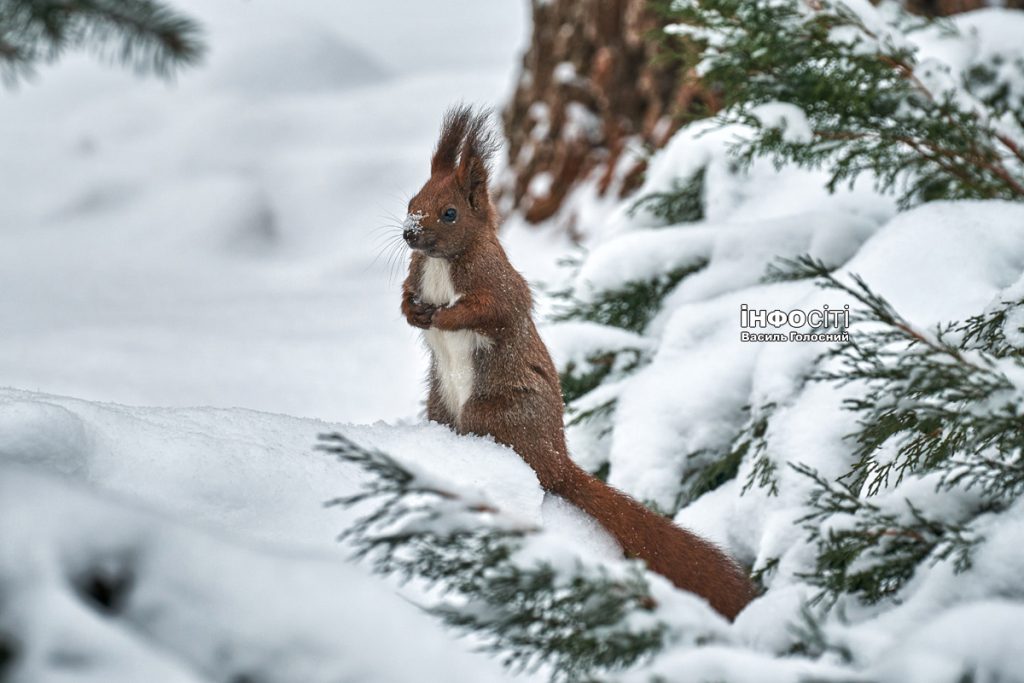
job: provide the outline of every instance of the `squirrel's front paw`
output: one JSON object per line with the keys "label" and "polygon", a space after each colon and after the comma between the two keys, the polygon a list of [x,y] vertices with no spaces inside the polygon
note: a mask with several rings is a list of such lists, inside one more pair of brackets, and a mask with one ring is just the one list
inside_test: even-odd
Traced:
{"label": "squirrel's front paw", "polygon": [[438,307],[433,305],[424,303],[417,300],[409,303],[407,307],[406,318],[410,325],[423,329],[427,329],[430,327],[432,318]]}

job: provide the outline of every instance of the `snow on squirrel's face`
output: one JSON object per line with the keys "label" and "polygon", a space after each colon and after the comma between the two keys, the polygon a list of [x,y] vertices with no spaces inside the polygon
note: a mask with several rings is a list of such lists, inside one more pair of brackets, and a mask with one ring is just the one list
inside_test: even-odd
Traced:
{"label": "snow on squirrel's face", "polygon": [[425,215],[416,211],[415,213],[409,213],[403,222],[403,235],[407,238],[411,235],[416,235],[422,232],[422,227],[421,222]]}

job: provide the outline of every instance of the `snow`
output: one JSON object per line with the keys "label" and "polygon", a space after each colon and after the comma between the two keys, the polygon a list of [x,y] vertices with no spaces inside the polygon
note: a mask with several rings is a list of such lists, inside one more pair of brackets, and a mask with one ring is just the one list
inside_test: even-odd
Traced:
{"label": "snow", "polygon": [[551,187],[553,183],[553,178],[550,172],[545,171],[535,175],[531,179],[527,190],[530,195],[536,197],[545,197],[549,195]]}
{"label": "snow", "polygon": [[[895,212],[894,202],[871,191],[869,183],[858,183],[854,188],[842,187],[831,195],[821,189],[829,176],[824,172],[790,167],[778,169],[767,159],[756,160],[746,172],[740,173],[729,151],[733,145],[751,135],[751,128],[739,125],[725,125],[712,120],[696,122],[680,130],[665,147],[654,154],[637,197],[669,189],[675,179],[687,179],[701,169],[705,169],[704,203],[705,221],[691,226],[757,222],[773,219],[786,219],[794,223],[801,213],[807,213],[805,220],[813,225],[823,220],[854,222],[860,225],[877,225]],[[586,221],[589,246],[594,246],[621,233],[649,226],[651,218],[640,212],[631,217],[620,207],[619,211],[605,211],[603,216]],[[846,228],[828,239],[840,239],[850,231]],[[818,229],[821,239],[837,230]],[[855,249],[859,241],[849,246]]]}
{"label": "snow", "polygon": [[557,83],[564,84],[572,83],[577,77],[575,65],[571,62],[565,61],[556,65],[552,73],[554,79]]}
{"label": "snow", "polygon": [[593,300],[594,296],[602,292],[619,290],[631,282],[645,280],[651,273],[665,273],[677,269],[694,268],[707,258],[713,243],[713,232],[709,229],[687,228],[664,229],[633,231],[608,244],[605,248],[598,247],[591,252],[577,276],[575,286],[576,295],[583,301]]}
{"label": "snow", "polygon": [[[958,202],[935,202],[895,217],[884,232],[868,242],[849,264],[849,271],[860,274],[887,297],[904,316],[927,329],[932,321],[961,319],[983,310],[998,293],[1016,283],[1024,269],[1024,240],[1018,228],[1024,224],[1024,206],[1018,203],[999,201],[962,201]],[[892,268],[894,261],[902,267]]]}
{"label": "snow", "polygon": [[[1019,12],[998,7],[988,7],[951,16],[908,35],[910,42],[916,51],[917,65],[914,73],[932,96],[950,95],[962,110],[979,113],[979,118],[1012,138],[1024,134],[1019,123],[1006,111],[997,120],[987,121],[989,113],[979,100],[996,93],[1001,88],[1006,88],[1006,96],[1012,107],[1024,102],[1024,81],[1020,76],[1024,62],[1024,49],[1019,38],[1024,30],[1024,19]],[[997,78],[988,84],[974,78],[969,92],[960,81],[961,74],[969,74],[980,67],[994,72]],[[1008,155],[1004,162],[1012,167],[1020,162]]]}
{"label": "snow", "polygon": [[912,683],[951,683],[962,680],[962,673],[965,667],[974,673],[976,680],[987,681],[1020,680],[1019,661],[1021,634],[1024,630],[1024,607],[1005,601],[983,600],[951,608],[933,621],[922,623],[919,629],[906,640],[882,655],[882,662],[868,673],[887,680],[900,680]]}
{"label": "snow", "polygon": [[583,366],[587,364],[589,358],[599,352],[604,353],[626,349],[635,349],[639,351],[651,351],[655,348],[650,339],[623,329],[585,321],[571,321],[546,325],[542,329],[542,335],[556,366],[562,368],[570,365]]}
{"label": "snow", "polygon": [[237,409],[135,408],[7,389],[0,391],[0,455],[7,461],[33,465],[161,509],[200,524],[213,526],[259,541],[334,550],[336,536],[352,519],[339,508],[323,509],[323,502],[352,491],[362,479],[356,472],[314,449],[319,434],[339,430],[365,447],[382,449],[427,476],[444,479],[454,490],[480,495],[485,490],[487,499],[502,509],[519,511],[525,522],[539,522],[542,494],[531,471],[517,456],[487,439],[459,437],[439,425],[345,425]]}
{"label": "snow", "polygon": [[566,140],[584,139],[596,144],[601,138],[602,123],[599,117],[586,107],[578,102],[571,101],[566,104],[565,111],[566,120],[563,129],[562,135]]}
{"label": "snow", "polygon": [[988,62],[994,55],[1001,55],[1010,61],[1024,52],[1019,37],[1024,28],[1024,19],[1019,12],[996,7],[989,7],[950,16],[945,21],[956,29],[956,34],[938,25],[929,26],[914,34],[912,39],[918,50],[917,57],[921,60],[936,60],[959,72],[966,71],[971,65]]}
{"label": "snow", "polygon": [[[365,447],[385,450],[421,479],[471,502],[482,501],[519,526],[543,526],[544,533],[530,537],[516,561],[579,569],[581,559],[612,574],[625,571],[619,547],[597,523],[561,499],[544,496],[532,472],[516,454],[488,438],[458,436],[439,425],[346,425],[238,409],[138,408],[8,389],[0,391],[0,591],[7,596],[0,634],[14,634],[18,680],[193,681],[251,675],[267,681],[363,679],[382,680],[504,680],[497,663],[469,653],[388,586],[343,558],[349,552],[335,540],[359,512],[323,503],[356,490],[363,476],[315,447],[317,434],[338,431]],[[725,623],[700,598],[678,593],[662,579],[651,576],[659,609],[651,618],[666,622],[680,638],[702,633],[727,638]],[[90,585],[126,586],[109,608],[90,595]],[[402,643],[402,657],[391,656],[395,643]],[[424,597],[410,588],[413,601]]]}
{"label": "snow", "polygon": [[780,129],[784,142],[797,143],[806,143],[812,140],[813,134],[804,111],[795,105],[782,102],[769,102],[752,108],[750,113],[762,127]]}
{"label": "snow", "polygon": [[[799,523],[809,482],[787,468],[786,463],[805,463],[834,478],[849,468],[847,435],[854,430],[854,415],[841,407],[856,389],[802,380],[823,347],[812,344],[754,344],[738,342],[738,311],[741,303],[768,308],[842,306],[843,295],[816,289],[808,282],[765,284],[739,277],[731,281],[736,291],[710,292],[707,297],[683,297],[688,279],[665,301],[664,324],[650,326],[644,336],[658,342],[652,363],[613,385],[617,400],[610,448],[610,482],[638,497],[671,508],[688,459],[726,450],[747,418],[744,407],[777,404],[766,436],[769,457],[777,466],[779,494],[776,498],[756,486],[741,496],[739,489],[750,475],[748,462],[733,480],[680,510],[675,520],[729,549],[737,557],[758,567],[774,557],[780,559],[767,592],[738,618],[731,637],[753,650],[780,653],[792,642],[791,628],[800,622],[800,607],[810,596],[797,577],[813,559]],[[1020,629],[1008,630],[1020,612],[1005,599],[1017,594],[1013,578],[1023,565],[1019,507],[989,521],[985,542],[969,572],[959,576],[944,562],[909,583],[901,594],[902,604],[888,610],[846,608],[854,625],[834,628],[833,636],[855,640],[868,665],[864,675],[875,681],[957,680],[956,673],[975,669],[994,680],[1015,675],[1012,654],[1020,651]],[[927,330],[942,321],[961,319],[999,301],[1012,300],[1024,268],[1024,206],[1003,202],[941,202],[902,213],[880,227],[841,267],[841,272],[861,274],[916,326]],[[752,666],[760,672],[753,680],[796,680],[809,674],[806,661],[766,660],[762,667],[750,652],[715,655],[706,649],[671,651],[651,666],[659,674],[747,680]],[[911,480],[873,503],[906,514],[905,498],[943,519],[957,519],[956,510],[976,503],[973,498],[937,493],[934,480]],[[978,633],[997,629],[987,648],[943,648],[944,643],[957,642],[957,631],[942,628],[960,618],[960,609],[969,613]],[[923,642],[909,649],[903,647],[912,633]],[[993,604],[970,608],[979,599]],[[941,615],[941,623],[920,632]]]}
{"label": "snow", "polygon": [[[836,309],[846,303],[844,295],[816,290],[809,281],[762,285],[753,277],[723,278],[738,291],[685,297],[687,284],[701,274],[684,281],[666,300],[662,324],[650,326],[659,343],[653,361],[616,387],[618,400],[610,448],[611,483],[641,498],[671,507],[687,458],[727,448],[745,420],[744,407],[776,403],[784,406],[772,422],[782,432],[769,434],[776,463],[802,462],[838,476],[843,466],[843,435],[853,430],[850,414],[841,410],[842,393],[829,384],[794,384],[823,349],[813,345],[740,342],[738,325],[740,304],[766,309],[816,308],[825,303]],[[983,309],[1024,273],[1024,239],[1018,227],[1024,224],[1024,206],[1002,202],[933,203],[897,216],[872,237],[841,270],[861,274],[916,326],[927,330],[941,321],[961,319]],[[717,538],[743,558],[757,553],[760,523],[769,520],[756,494],[739,497],[722,494],[681,512],[679,522]],[[781,467],[781,481],[800,490],[799,477]],[[719,539],[723,527],[743,531]]]}
{"label": "snow", "polygon": [[[750,132],[743,127],[698,123],[684,129],[653,159],[640,195],[668,187],[674,178],[684,178],[705,167],[705,220],[678,226],[643,228],[643,216],[629,218],[612,211],[588,233],[589,251],[574,279],[574,295],[585,301],[676,269],[708,264],[683,280],[665,299],[663,310],[644,332],[659,343],[652,363],[633,375],[625,385],[615,387],[616,429],[599,453],[586,451],[597,446],[585,428],[573,428],[570,442],[584,467],[608,459],[612,466],[611,483],[664,507],[672,507],[687,458],[727,448],[743,421],[745,405],[761,405],[775,399],[762,395],[752,404],[753,379],[767,372],[758,358],[775,352],[738,339],[739,306],[789,310],[818,300],[811,284],[762,286],[767,269],[780,258],[808,254],[835,266],[850,260],[894,212],[891,202],[859,186],[827,195],[822,174],[799,169],[775,170],[770,163],[756,162],[746,175],[731,169],[727,151],[732,140]],[[812,348],[773,380],[785,385],[806,368],[816,355]],[[572,331],[551,339],[559,368],[578,358],[559,350],[571,347]],[[577,333],[578,343],[608,343],[619,349],[618,341],[601,339],[589,331]],[[834,296],[820,303],[841,307],[844,302]],[[742,556],[754,554],[753,546],[743,543]],[[718,537],[712,528],[700,523],[699,529]],[[601,401],[609,399],[609,390],[602,387]],[[599,399],[588,397],[587,407],[595,405]],[[786,350],[780,362],[793,356]]]}
{"label": "snow", "polygon": [[829,676],[844,676],[843,680],[858,680],[849,678],[849,672],[836,666],[799,659],[790,659],[759,654],[742,648],[712,645],[699,648],[678,649],[647,667],[642,667],[622,679],[630,683],[655,680],[727,681],[739,683],[784,683],[801,680],[830,680]]}
{"label": "snow", "polygon": [[[176,681],[235,680],[251,677],[266,681],[415,680],[428,671],[435,677],[456,681],[498,680],[497,665],[459,651],[413,606],[399,599],[384,585],[327,554],[239,542],[110,496],[101,496],[77,484],[6,464],[0,466],[0,532],[5,540],[0,552],[0,581],[6,600],[0,628],[15,636],[18,681]],[[89,585],[97,580],[125,587],[108,609],[90,597]],[[391,656],[400,641],[402,657]]]}

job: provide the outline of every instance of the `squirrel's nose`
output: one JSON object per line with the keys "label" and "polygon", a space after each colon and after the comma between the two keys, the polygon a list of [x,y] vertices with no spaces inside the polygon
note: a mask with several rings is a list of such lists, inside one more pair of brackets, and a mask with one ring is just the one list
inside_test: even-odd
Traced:
{"label": "squirrel's nose", "polygon": [[403,232],[403,237],[405,241],[410,242],[417,232],[412,229],[405,229]]}

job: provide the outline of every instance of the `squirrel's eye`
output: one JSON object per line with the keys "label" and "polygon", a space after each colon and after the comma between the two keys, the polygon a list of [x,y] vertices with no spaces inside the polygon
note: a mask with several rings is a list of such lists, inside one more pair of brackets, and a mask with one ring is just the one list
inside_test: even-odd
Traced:
{"label": "squirrel's eye", "polygon": [[457,211],[454,207],[450,207],[445,209],[441,216],[442,220],[447,223],[454,223],[457,217]]}

